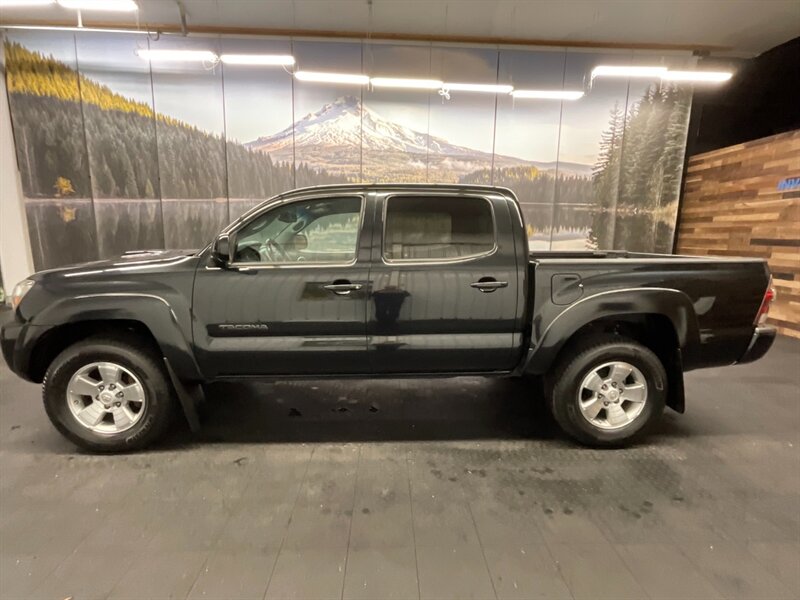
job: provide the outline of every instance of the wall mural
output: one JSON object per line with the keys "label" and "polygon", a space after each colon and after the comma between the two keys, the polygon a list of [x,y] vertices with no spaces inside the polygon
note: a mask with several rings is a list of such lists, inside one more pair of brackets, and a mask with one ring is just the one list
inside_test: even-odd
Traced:
{"label": "wall mural", "polygon": [[299,81],[285,67],[145,61],[135,53],[141,49],[201,49],[227,53],[293,54],[303,70],[513,84],[516,88],[583,89],[593,65],[629,59],[628,55],[573,51],[533,51],[350,42],[163,36],[156,42],[144,35],[18,31],[4,32],[5,68],[10,106],[36,269],[113,256],[130,249],[167,247],[194,248],[204,246],[222,226],[262,200],[293,187],[357,181],[452,182],[492,184],[513,188],[520,200],[532,249],[611,249],[669,252],[672,248],[692,89],[643,80],[597,79],[580,101],[524,100],[501,94],[427,91]]}

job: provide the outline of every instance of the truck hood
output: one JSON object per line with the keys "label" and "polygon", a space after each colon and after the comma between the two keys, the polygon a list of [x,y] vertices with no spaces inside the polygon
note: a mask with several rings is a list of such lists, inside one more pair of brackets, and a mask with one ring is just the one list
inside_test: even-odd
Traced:
{"label": "truck hood", "polygon": [[166,269],[187,258],[198,254],[198,250],[176,249],[164,250],[160,249],[140,250],[128,251],[118,257],[66,266],[38,272],[30,278],[37,281],[53,276],[59,276],[83,274],[97,274],[104,271],[115,272],[120,272],[140,270],[153,270]]}

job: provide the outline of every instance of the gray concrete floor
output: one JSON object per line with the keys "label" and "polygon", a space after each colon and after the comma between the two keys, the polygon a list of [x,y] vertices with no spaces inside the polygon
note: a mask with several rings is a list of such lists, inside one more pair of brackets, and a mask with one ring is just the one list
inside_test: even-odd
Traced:
{"label": "gray concrete floor", "polygon": [[780,339],[768,357],[756,364],[687,374],[688,414],[667,413],[656,434],[635,449],[596,452],[569,444],[519,383],[473,379],[364,382],[317,382],[213,386],[207,408],[208,429],[200,441],[180,427],[155,451],[123,456],[95,456],[79,453],[50,427],[42,408],[38,386],[22,382],[0,366],[0,597],[5,598],[370,598],[800,598],[800,342]]}

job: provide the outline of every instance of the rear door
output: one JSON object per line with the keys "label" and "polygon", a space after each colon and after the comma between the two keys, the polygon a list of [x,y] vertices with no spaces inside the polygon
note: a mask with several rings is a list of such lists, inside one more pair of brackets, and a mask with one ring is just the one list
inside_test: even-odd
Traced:
{"label": "rear door", "polygon": [[517,356],[512,350],[516,337],[518,293],[517,265],[507,200],[500,196],[455,192],[451,193],[407,193],[385,194],[378,198],[371,273],[373,288],[367,308],[368,349],[373,370],[379,373],[401,373],[502,371],[513,368]]}
{"label": "rear door", "polygon": [[233,261],[224,268],[212,262],[198,269],[193,296],[193,331],[198,360],[203,371],[211,377],[250,375],[356,374],[369,372],[366,348],[365,317],[369,267],[371,230],[366,222],[366,198],[360,194],[322,195],[282,202],[254,215],[232,234]]}

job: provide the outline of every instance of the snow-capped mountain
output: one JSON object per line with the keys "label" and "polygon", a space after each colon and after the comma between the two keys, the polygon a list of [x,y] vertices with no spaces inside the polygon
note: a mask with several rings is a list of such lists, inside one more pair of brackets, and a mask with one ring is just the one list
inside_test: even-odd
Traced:
{"label": "snow-capped mountain", "polygon": [[[492,165],[492,154],[451,143],[444,139],[426,134],[383,118],[373,110],[362,105],[360,99],[352,96],[343,96],[298,120],[295,124],[273,135],[259,138],[246,144],[251,149],[270,154],[274,161],[289,161],[293,159],[326,168],[329,172],[351,176],[359,174],[363,160],[365,177],[369,179],[383,179],[375,170],[396,174],[401,173],[412,181],[418,172],[428,169],[443,170],[455,181],[458,176]],[[493,158],[496,167],[531,165],[544,170],[554,169],[553,163],[538,163],[517,158],[497,155]]]}

